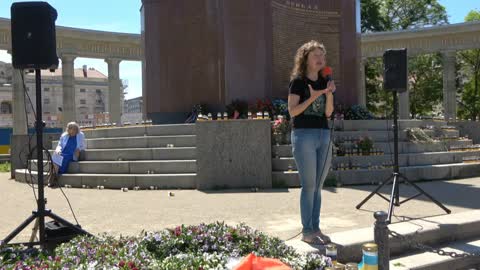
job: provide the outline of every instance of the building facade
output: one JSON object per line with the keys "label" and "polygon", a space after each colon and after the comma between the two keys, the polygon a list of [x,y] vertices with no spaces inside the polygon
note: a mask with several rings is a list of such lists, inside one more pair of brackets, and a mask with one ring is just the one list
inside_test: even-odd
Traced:
{"label": "building facade", "polygon": [[[84,66],[83,68],[74,69],[75,85],[74,89],[75,93],[75,109],[76,121],[82,124],[89,125],[99,121],[104,122],[108,120],[108,116],[109,93],[108,95],[109,87],[108,77],[99,71],[91,67]],[[58,127],[61,125],[63,110],[63,93],[62,68],[53,71],[41,70],[42,82],[41,86],[43,118],[46,123],[47,127]],[[0,62],[0,126],[12,126],[12,69],[11,64]],[[35,77],[33,73],[26,73],[24,77],[27,95],[26,102],[26,110],[29,116],[29,125],[33,125],[35,119],[31,111],[36,108]],[[124,98],[124,93],[120,98],[122,105]],[[125,90],[126,85],[122,83],[122,90]]]}
{"label": "building facade", "polygon": [[124,113],[142,113],[143,102],[143,98],[142,97],[138,97],[136,98],[125,100],[124,105]]}

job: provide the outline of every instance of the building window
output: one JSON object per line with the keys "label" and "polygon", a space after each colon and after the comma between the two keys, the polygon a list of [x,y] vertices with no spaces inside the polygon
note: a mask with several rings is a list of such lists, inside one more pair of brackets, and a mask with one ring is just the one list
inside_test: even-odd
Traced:
{"label": "building window", "polygon": [[99,94],[101,94],[102,93],[101,89],[96,89],[96,93]]}
{"label": "building window", "polygon": [[12,107],[11,102],[7,101],[3,101],[0,106],[0,110],[2,114],[11,114],[12,112]]}
{"label": "building window", "polygon": [[103,104],[102,100],[101,99],[97,99],[96,102],[97,105]]}
{"label": "building window", "polygon": [[50,104],[50,99],[46,98],[44,100],[44,104]]}
{"label": "building window", "polygon": [[86,91],[86,89],[80,89],[81,94],[82,93],[85,93]]}
{"label": "building window", "polygon": [[80,104],[86,104],[86,100],[85,99],[81,99],[80,102]]}
{"label": "building window", "polygon": [[49,92],[50,90],[50,88],[44,88],[44,92]]}

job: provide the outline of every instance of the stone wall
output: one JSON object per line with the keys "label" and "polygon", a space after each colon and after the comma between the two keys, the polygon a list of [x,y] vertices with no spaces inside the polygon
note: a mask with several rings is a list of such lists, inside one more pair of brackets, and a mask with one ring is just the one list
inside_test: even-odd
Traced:
{"label": "stone wall", "polygon": [[270,121],[266,120],[231,120],[227,121],[205,121],[197,122],[196,126],[197,168],[197,188],[201,190],[209,189],[232,188],[272,188],[272,183],[271,132]]}

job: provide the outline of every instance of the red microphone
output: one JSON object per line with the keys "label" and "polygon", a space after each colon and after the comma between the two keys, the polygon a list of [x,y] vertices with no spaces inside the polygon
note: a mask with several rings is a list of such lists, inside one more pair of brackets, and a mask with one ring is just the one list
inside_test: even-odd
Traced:
{"label": "red microphone", "polygon": [[328,82],[332,80],[333,71],[332,70],[329,66],[325,66],[327,67],[323,68],[321,73],[323,78],[325,78],[327,81]]}

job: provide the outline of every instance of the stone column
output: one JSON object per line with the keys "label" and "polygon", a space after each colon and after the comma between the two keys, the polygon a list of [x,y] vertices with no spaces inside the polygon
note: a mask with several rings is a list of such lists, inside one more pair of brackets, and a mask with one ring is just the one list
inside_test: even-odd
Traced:
{"label": "stone column", "polygon": [[443,99],[444,115],[445,121],[456,121],[456,86],[455,88],[456,71],[455,67],[456,61],[456,51],[448,51],[442,52],[443,68]]}
{"label": "stone column", "polygon": [[63,127],[65,127],[67,123],[72,121],[76,121],[76,113],[75,90],[74,65],[75,55],[68,54],[64,54],[61,56],[62,66],[62,70],[63,92],[63,103],[61,116],[61,121]]}
{"label": "stone column", "polygon": [[121,82],[119,76],[119,65],[122,59],[109,58],[104,60],[108,65],[108,70],[109,92],[109,103],[108,110],[110,114],[110,122],[114,123],[118,126],[121,126],[121,108],[124,104],[121,104],[121,98],[122,92]]}
{"label": "stone column", "polygon": [[13,104],[12,105],[13,113],[12,117],[13,123],[13,135],[27,135],[27,123],[25,109],[25,95],[24,91],[27,91],[23,87],[23,83],[21,75],[22,75],[21,70],[15,69],[12,68],[12,100]]}
{"label": "stone column", "polygon": [[[25,95],[22,78],[22,71],[12,67],[12,117],[13,133],[10,139],[10,146],[11,178],[15,178],[15,173],[16,169],[23,169],[27,167],[25,160],[27,159],[28,151],[28,139],[27,122],[25,110]],[[8,53],[11,54],[10,50]]]}
{"label": "stone column", "polygon": [[407,86],[407,91],[398,94],[399,98],[398,97],[399,103],[399,119],[410,119],[410,109],[409,98],[408,83]]}
{"label": "stone column", "polygon": [[365,66],[367,62],[367,58],[362,57],[362,58],[360,62],[360,67],[358,85],[359,92],[358,97],[358,104],[366,107],[367,96],[366,89],[366,79]]}

